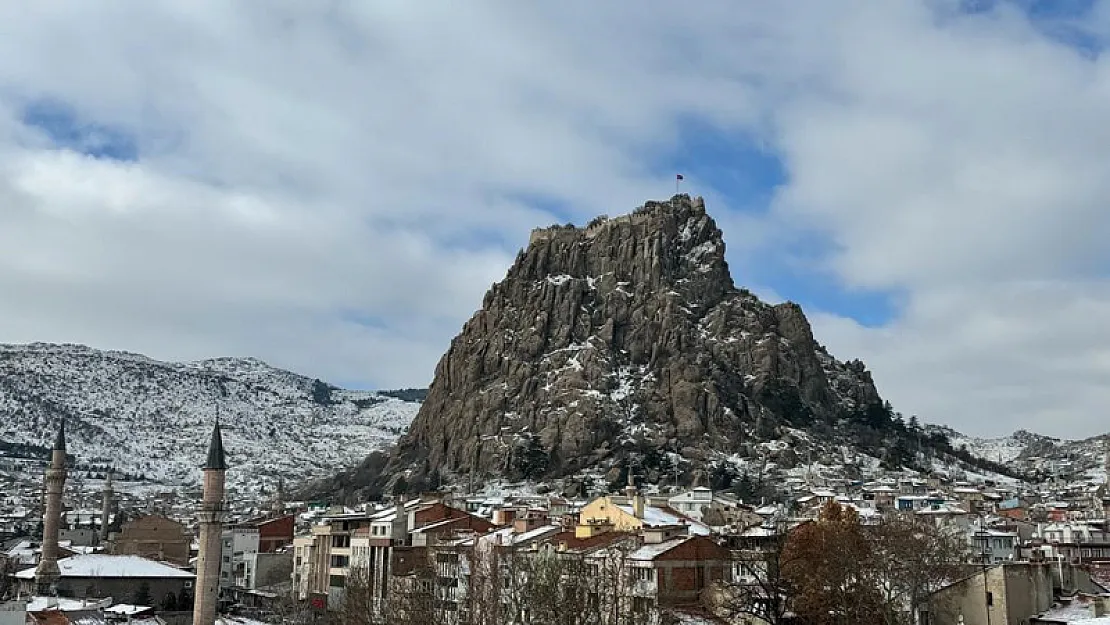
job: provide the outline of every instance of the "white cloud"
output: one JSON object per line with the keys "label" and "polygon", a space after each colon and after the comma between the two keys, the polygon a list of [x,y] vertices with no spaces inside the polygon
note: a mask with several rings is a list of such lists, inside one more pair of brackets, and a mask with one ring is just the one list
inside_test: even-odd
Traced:
{"label": "white cloud", "polygon": [[[843,358],[863,357],[897,408],[974,432],[1001,432],[1021,426],[1063,435],[1100,432],[1097,407],[1110,399],[1105,383],[1110,333],[1096,322],[1110,301],[1106,285],[1110,143],[1107,64],[1047,38],[1014,9],[961,18],[950,10],[956,0],[827,3],[703,2],[684,8],[669,2],[471,2],[457,6],[404,3],[246,2],[68,4],[41,1],[0,7],[0,340],[72,340],[175,359],[246,353],[332,380],[383,386],[426,383],[439,354],[535,225],[622,211],[669,192],[671,171],[659,176],[687,118],[758,138],[783,157],[789,177],[764,218],[725,211],[746,201],[707,189],[736,259],[786,254],[775,246],[817,233],[831,241],[833,252],[810,269],[851,286],[904,293],[905,310],[887,327],[869,329],[826,314],[815,315],[818,337]],[[134,134],[142,158],[135,164],[100,161],[50,149],[42,135],[19,121],[19,107],[42,97],[70,104],[84,119]],[[1104,34],[1105,19],[1081,26]]]}

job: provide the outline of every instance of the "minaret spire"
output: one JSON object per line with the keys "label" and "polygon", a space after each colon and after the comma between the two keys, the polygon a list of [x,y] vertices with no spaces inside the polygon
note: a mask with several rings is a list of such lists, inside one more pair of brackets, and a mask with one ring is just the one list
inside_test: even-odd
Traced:
{"label": "minaret spire", "polygon": [[41,595],[54,596],[57,591],[57,582],[60,577],[60,571],[57,563],[58,557],[58,547],[59,529],[63,507],[62,498],[66,476],[66,455],[65,424],[64,419],[60,422],[58,433],[51,453],[51,463],[45,474],[46,499],[44,509],[42,550],[40,559],[35,572],[36,591]]}
{"label": "minaret spire", "polygon": [[283,516],[285,511],[284,479],[279,476],[271,511],[273,516],[276,518]]}
{"label": "minaret spire", "polygon": [[625,493],[627,497],[632,498],[636,495],[638,491],[635,485],[635,477],[631,461],[628,466],[627,480],[627,484],[625,488]]}
{"label": "minaret spire", "polygon": [[102,491],[102,501],[101,520],[99,538],[101,543],[107,542],[108,537],[108,529],[110,522],[111,508],[114,497],[113,484],[113,471],[110,467],[107,472]]}
{"label": "minaret spire", "polygon": [[212,431],[206,462],[203,468],[205,471],[212,470],[226,471],[227,467],[218,415]]}
{"label": "minaret spire", "polygon": [[203,467],[203,498],[198,516],[200,528],[200,549],[196,568],[197,574],[192,625],[215,625],[219,592],[222,524],[225,516],[224,498],[225,476],[227,467],[218,414],[212,432],[206,461]]}

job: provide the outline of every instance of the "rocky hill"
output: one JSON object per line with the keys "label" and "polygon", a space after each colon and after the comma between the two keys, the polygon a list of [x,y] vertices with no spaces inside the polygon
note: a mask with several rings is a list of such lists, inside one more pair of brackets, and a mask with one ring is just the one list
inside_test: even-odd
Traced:
{"label": "rocky hill", "polygon": [[[75,455],[79,471],[97,472],[110,465],[122,473],[173,486],[197,484],[211,426],[218,412],[231,467],[228,476],[230,485],[249,488],[270,487],[280,474],[290,482],[329,475],[362,459],[370,451],[391,445],[410,423],[420,404],[379,393],[345,390],[268,365],[256,359],[223,358],[183,364],[162,362],[136,354],[98,350],[76,345],[33,344],[29,345],[0,345],[0,441],[6,450],[18,448],[18,444],[49,445],[60,417],[66,419],[70,454]],[[413,391],[393,393],[409,398]]]}
{"label": "rocky hill", "polygon": [[892,410],[881,398],[861,361],[840,362],[815,340],[801,307],[792,303],[769,305],[733,283],[726,260],[722,234],[700,199],[679,195],[666,202],[650,202],[626,216],[594,219],[587,227],[559,226],[536,230],[502,282],[495,284],[439,362],[427,398],[399,446],[393,465],[413,467],[416,477],[459,478],[471,475],[537,479],[600,471],[611,477],[631,462],[649,479],[678,473],[686,478],[713,460],[729,458],[740,464],[767,451],[758,444],[796,433],[794,454],[810,439],[831,450],[842,444],[880,459],[901,445]]}

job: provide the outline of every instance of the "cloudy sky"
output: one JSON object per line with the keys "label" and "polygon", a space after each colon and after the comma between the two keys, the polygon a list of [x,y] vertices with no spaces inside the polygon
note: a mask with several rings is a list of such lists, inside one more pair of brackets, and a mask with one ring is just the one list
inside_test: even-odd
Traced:
{"label": "cloudy sky", "polygon": [[177,360],[243,354],[345,385],[371,388],[426,385],[438,358],[491,283],[501,277],[533,226],[620,213],[673,192],[673,175],[681,171],[724,228],[735,280],[772,299],[794,299],[808,310],[819,339],[842,359],[862,357],[897,410],[978,434],[1003,434],[1022,427],[1064,437],[1105,433],[1110,382],[1110,65],[1101,51],[1110,34],[1110,0],[844,0],[559,1],[475,0],[465,2],[248,0],[122,1],[109,3],[9,2],[0,4],[0,342],[69,341]]}

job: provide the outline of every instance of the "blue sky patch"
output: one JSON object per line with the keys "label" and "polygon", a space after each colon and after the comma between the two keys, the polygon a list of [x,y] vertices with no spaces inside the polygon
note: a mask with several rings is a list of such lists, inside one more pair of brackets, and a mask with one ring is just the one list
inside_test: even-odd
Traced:
{"label": "blue sky patch", "polygon": [[83,119],[73,107],[58,101],[46,99],[32,101],[22,109],[21,120],[25,125],[36,128],[44,133],[58,149],[68,149],[96,158],[103,158],[121,161],[138,161],[139,153],[136,139],[133,135],[123,129]]}
{"label": "blue sky patch", "polygon": [[[768,287],[781,296],[798,303],[810,312],[818,310],[849,317],[866,326],[881,326],[897,316],[899,307],[895,293],[847,289],[825,269],[823,261],[832,252],[831,243],[821,234],[800,232],[787,248],[753,258],[729,255],[730,268],[737,286]],[[756,215],[766,214],[777,188],[788,182],[789,174],[784,164],[772,147],[749,135],[741,133],[728,133],[696,121],[682,121],[681,140],[668,165],[697,184],[707,186],[727,200],[731,210]],[[709,205],[710,213],[722,210]],[[690,193],[699,194],[698,188],[690,188]]]}

